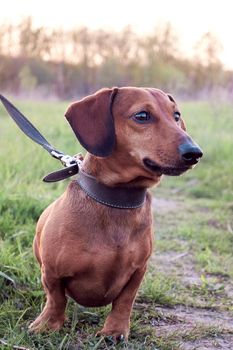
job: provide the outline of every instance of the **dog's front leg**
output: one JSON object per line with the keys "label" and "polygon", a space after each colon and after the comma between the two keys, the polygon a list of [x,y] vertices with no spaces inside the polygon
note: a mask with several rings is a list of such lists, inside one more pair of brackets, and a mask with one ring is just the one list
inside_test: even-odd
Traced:
{"label": "dog's front leg", "polygon": [[61,280],[54,277],[49,273],[44,270],[42,264],[42,282],[47,298],[46,303],[42,312],[36,319],[36,320],[29,325],[29,330],[36,333],[46,330],[59,330],[62,326],[64,322],[65,318],[65,311],[67,300],[65,294],[65,290]]}
{"label": "dog's front leg", "polygon": [[133,275],[129,281],[112,304],[112,309],[105,322],[103,329],[95,334],[98,336],[111,336],[117,341],[123,339],[127,340],[128,339],[130,323],[130,316],[133,304],[136,294],[144,275],[146,270],[146,265],[144,268],[136,270],[136,271]]}

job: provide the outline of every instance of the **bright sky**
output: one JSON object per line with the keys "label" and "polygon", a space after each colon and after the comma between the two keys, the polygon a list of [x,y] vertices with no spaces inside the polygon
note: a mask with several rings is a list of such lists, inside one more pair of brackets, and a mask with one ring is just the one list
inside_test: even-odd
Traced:
{"label": "bright sky", "polygon": [[24,17],[29,15],[33,17],[35,25],[42,25],[52,27],[59,26],[65,28],[78,27],[76,26],[85,25],[91,28],[100,28],[120,30],[127,25],[131,25],[137,33],[151,32],[157,24],[169,21],[175,28],[180,38],[180,43],[185,55],[191,54],[193,46],[200,38],[203,33],[210,31],[214,33],[220,40],[223,47],[223,51],[221,57],[226,66],[233,69],[233,0],[113,0],[37,0],[0,0],[0,23],[7,22],[17,23]]}

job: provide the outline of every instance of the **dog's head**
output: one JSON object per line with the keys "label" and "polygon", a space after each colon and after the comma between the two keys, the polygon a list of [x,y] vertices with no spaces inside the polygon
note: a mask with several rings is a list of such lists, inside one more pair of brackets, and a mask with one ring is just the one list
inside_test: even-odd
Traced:
{"label": "dog's head", "polygon": [[125,88],[104,89],[79,101],[72,104],[68,109],[65,115],[80,142],[88,152],[97,157],[102,157],[106,160],[127,164],[132,167],[139,170],[137,175],[142,176],[145,174],[152,176],[159,176],[163,174],[170,175],[179,175],[196,165],[202,156],[202,151],[187,133],[183,119],[174,98],[158,89],[150,88],[123,87]]}

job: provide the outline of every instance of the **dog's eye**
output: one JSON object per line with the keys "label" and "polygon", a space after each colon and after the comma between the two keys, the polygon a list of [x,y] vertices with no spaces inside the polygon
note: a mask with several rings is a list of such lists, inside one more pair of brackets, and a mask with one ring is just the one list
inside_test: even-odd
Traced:
{"label": "dog's eye", "polygon": [[139,123],[145,123],[151,120],[151,117],[149,113],[145,111],[140,111],[142,112],[139,112],[133,115],[132,119],[133,117],[133,121],[134,120]]}
{"label": "dog's eye", "polygon": [[179,122],[181,117],[181,116],[180,112],[176,111],[174,114],[174,118],[176,122]]}

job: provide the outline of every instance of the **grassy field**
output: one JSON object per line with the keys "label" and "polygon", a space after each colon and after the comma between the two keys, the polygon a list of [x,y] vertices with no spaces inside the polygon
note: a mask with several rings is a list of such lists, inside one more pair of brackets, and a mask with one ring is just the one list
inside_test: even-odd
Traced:
{"label": "grassy field", "polygon": [[[154,349],[167,350],[186,349],[232,349],[233,339],[233,323],[232,319],[233,303],[233,165],[233,114],[231,105],[221,105],[202,102],[191,103],[187,102],[181,106],[190,133],[204,150],[204,158],[194,170],[178,178],[164,178],[161,185],[154,191],[155,239],[155,249],[146,278],[137,297],[132,317],[131,334],[128,344],[120,344],[116,346],[109,340],[94,337],[95,332],[101,327],[109,308],[93,309],[86,309],[70,301],[67,309],[68,319],[63,329],[57,333],[37,335],[29,335],[27,329],[29,323],[37,316],[45,301],[41,285],[38,265],[35,261],[32,252],[32,246],[35,224],[42,210],[53,200],[59,196],[67,185],[67,181],[54,184],[45,184],[40,180],[44,175],[59,168],[60,164],[22,134],[4,110],[0,106],[0,181],[1,185],[0,204],[0,348],[7,349],[18,348],[22,346],[28,349]],[[15,102],[53,145],[69,154],[76,154],[81,149],[63,116],[67,103]]]}

